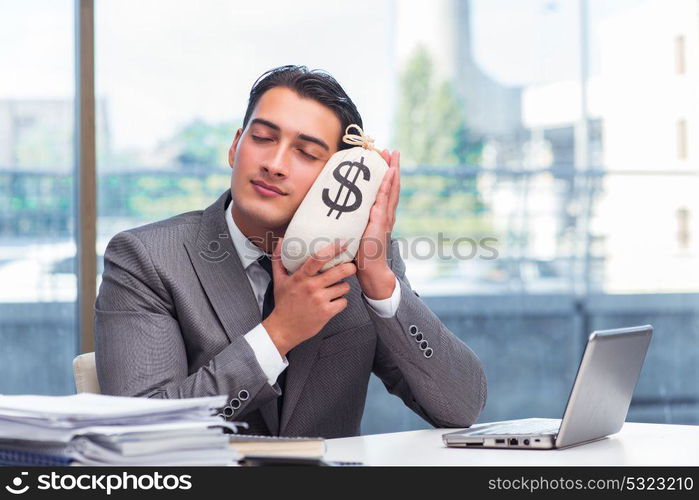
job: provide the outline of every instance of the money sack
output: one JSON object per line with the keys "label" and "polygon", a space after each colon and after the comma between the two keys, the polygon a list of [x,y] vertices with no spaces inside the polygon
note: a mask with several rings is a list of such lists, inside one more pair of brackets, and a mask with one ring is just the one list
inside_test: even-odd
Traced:
{"label": "money sack", "polygon": [[[373,147],[373,139],[365,135],[357,125],[351,125],[346,129],[343,141],[349,144],[359,144],[355,147],[339,151],[330,158],[318,176],[295,213],[286,230],[281,249],[282,263],[289,273],[294,273],[311,255],[337,239],[343,239],[349,243],[346,250],[325,264],[320,271],[324,271],[338,264],[353,260],[359,247],[360,241],[368,222],[370,213],[385,174],[389,167],[383,158]],[[350,128],[358,128],[360,135],[349,134]]]}

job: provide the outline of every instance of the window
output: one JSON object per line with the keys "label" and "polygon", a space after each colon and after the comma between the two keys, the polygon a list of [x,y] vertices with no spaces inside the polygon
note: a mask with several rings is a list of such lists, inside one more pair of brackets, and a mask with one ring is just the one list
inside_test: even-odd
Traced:
{"label": "window", "polygon": [[[96,116],[98,228],[96,248],[99,264],[108,240],[119,231],[208,206],[230,186],[226,154],[246,107],[250,86],[261,73],[281,64],[300,63],[330,71],[352,96],[364,118],[365,130],[382,146],[402,150],[402,194],[394,237],[401,239],[408,276],[414,289],[450,330],[469,344],[484,362],[489,382],[489,402],[481,420],[561,415],[589,331],[652,322],[661,340],[652,344],[630,412],[629,420],[699,424],[698,368],[699,260],[699,198],[694,155],[699,138],[688,129],[698,120],[697,76],[691,72],[699,30],[696,0],[585,0],[355,1],[351,6],[315,0],[270,3],[97,0],[95,7]],[[0,80],[0,336],[0,392],[68,393],[73,389],[69,363],[78,345],[75,320],[76,282],[73,129],[73,3],[65,1],[31,0],[4,10],[0,30],[0,67],[16,78]],[[364,433],[427,427],[372,378],[363,426]]]}
{"label": "window", "polygon": [[0,393],[11,394],[23,393],[68,394],[74,391],[71,362],[78,349],[75,303],[76,299],[73,152],[72,144],[74,95],[73,74],[73,29],[74,1],[31,0],[6,4],[0,17],[0,65],[3,75],[0,79],[0,345]]}

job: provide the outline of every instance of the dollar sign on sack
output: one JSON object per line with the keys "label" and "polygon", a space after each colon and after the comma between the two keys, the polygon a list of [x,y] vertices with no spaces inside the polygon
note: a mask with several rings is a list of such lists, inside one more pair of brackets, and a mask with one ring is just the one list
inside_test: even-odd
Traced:
{"label": "dollar sign on sack", "polygon": [[[326,216],[330,217],[333,211],[337,211],[336,219],[338,219],[342,213],[354,211],[360,207],[362,202],[362,192],[356,185],[357,179],[361,173],[365,181],[370,180],[370,171],[368,167],[363,164],[364,157],[361,157],[359,162],[347,161],[340,163],[333,172],[333,176],[340,184],[333,201],[330,196],[330,189],[326,188],[322,190],[322,197],[323,201],[330,209]],[[349,203],[351,195],[353,197],[351,203]],[[347,167],[343,172],[343,167]],[[352,180],[349,179],[354,174]]]}

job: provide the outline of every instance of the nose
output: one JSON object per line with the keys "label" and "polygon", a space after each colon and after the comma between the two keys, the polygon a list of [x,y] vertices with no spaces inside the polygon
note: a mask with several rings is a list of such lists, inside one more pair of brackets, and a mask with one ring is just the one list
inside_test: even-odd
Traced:
{"label": "nose", "polygon": [[288,176],[288,160],[286,152],[287,148],[281,145],[275,149],[272,155],[262,166],[263,170],[267,171],[272,177],[283,178]]}

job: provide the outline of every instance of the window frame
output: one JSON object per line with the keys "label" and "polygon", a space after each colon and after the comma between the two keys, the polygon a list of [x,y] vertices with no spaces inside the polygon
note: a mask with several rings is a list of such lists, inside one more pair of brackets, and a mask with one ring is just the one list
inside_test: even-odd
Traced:
{"label": "window frame", "polygon": [[94,351],[94,306],[96,298],[96,278],[97,274],[96,251],[96,220],[97,216],[96,191],[95,91],[94,36],[94,0],[75,0],[75,97],[74,143],[75,157],[74,172],[76,180],[75,201],[77,225],[76,237],[77,259],[77,299],[76,303],[78,328],[78,352],[84,353]]}

